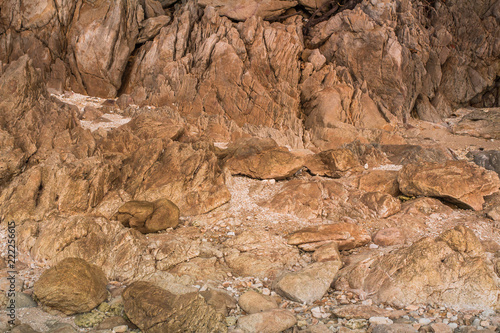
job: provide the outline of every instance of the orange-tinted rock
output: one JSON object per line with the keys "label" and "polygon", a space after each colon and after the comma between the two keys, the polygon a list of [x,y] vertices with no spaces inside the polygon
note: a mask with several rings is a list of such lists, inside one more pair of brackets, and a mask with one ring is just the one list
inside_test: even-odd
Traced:
{"label": "orange-tinted rock", "polygon": [[404,244],[405,240],[405,237],[401,229],[392,227],[394,228],[388,228],[380,230],[373,235],[373,242],[378,245],[382,246],[386,246],[399,245]]}
{"label": "orange-tinted rock", "polygon": [[399,192],[399,184],[397,180],[398,172],[396,171],[377,170],[373,170],[359,177],[359,189],[368,192],[381,192],[389,194],[393,196],[397,196]]}
{"label": "orange-tinted rock", "polygon": [[378,217],[384,218],[395,214],[400,211],[401,207],[400,201],[389,194],[377,192],[369,192],[362,195],[361,200],[365,205],[376,213]]}
{"label": "orange-tinted rock", "polygon": [[486,170],[471,163],[463,161],[448,161],[445,163],[430,163],[410,164],[405,166],[400,172],[398,176],[398,180],[401,192],[410,196],[429,196],[442,198],[455,204],[476,210],[482,210],[482,206],[484,202],[483,197],[499,191],[500,185],[500,180],[497,174],[493,171]]}
{"label": "orange-tinted rock", "polygon": [[259,179],[284,179],[292,176],[303,167],[304,163],[302,157],[297,156],[284,147],[280,147],[271,139],[261,139],[253,138],[251,139],[243,139],[238,141],[229,147],[230,154],[225,160],[225,166],[230,170],[233,175],[243,175]]}
{"label": "orange-tinted rock", "polygon": [[295,245],[299,245],[307,243],[312,243],[328,241],[335,241],[338,245],[339,250],[343,250],[350,249],[364,245],[371,241],[371,238],[367,231],[357,225],[349,223],[337,223],[333,224],[326,224],[305,228],[297,231],[288,236],[288,244]]}

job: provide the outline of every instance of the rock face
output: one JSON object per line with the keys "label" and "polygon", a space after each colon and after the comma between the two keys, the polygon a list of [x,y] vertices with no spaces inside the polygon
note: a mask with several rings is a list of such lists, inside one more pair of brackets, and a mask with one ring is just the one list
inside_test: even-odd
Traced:
{"label": "rock face", "polygon": [[371,239],[370,235],[362,228],[354,224],[346,223],[337,223],[333,224],[328,224],[312,227],[305,228],[292,233],[288,238],[288,244],[297,245],[311,244],[313,246],[320,246],[328,242],[335,241],[338,245],[338,249],[341,250],[351,249],[357,247],[367,244]]}
{"label": "rock face", "polygon": [[175,228],[179,222],[179,208],[168,199],[160,199],[152,203],[145,201],[129,201],[120,207],[116,215],[116,219],[120,221],[124,226],[134,228],[143,233],[148,233],[155,232],[169,228]]}
{"label": "rock face", "polygon": [[218,314],[213,308],[207,305],[203,297],[197,293],[190,293],[182,295],[175,295],[165,290],[146,282],[139,281],[133,283],[124,291],[123,296],[126,316],[143,331],[148,333],[161,332],[225,332],[228,330],[223,322],[222,315]]}
{"label": "rock face", "polygon": [[327,261],[323,262],[317,262],[312,264],[300,271],[287,273],[277,279],[274,287],[277,293],[287,298],[300,303],[311,303],[323,297],[323,296],[329,288],[342,264],[340,261]]}
{"label": "rock face", "polygon": [[43,273],[35,284],[34,289],[35,294],[42,304],[60,311],[68,315],[83,312],[87,312],[94,308],[107,299],[107,292],[106,288],[107,280],[102,270],[98,267],[78,258],[67,258]]}
{"label": "rock face", "polygon": [[281,0],[277,1],[263,0],[239,0],[235,1],[221,0],[202,0],[198,2],[202,6],[211,6],[216,8],[220,14],[237,21],[245,21],[253,16],[257,16],[267,18],[278,16],[288,9],[297,5],[298,1],[285,1]]}
{"label": "rock face", "polygon": [[336,283],[337,287],[346,282],[352,289],[359,289],[373,296],[374,301],[403,307],[407,304],[432,303],[441,304],[458,309],[477,308],[492,308],[497,306],[497,298],[500,292],[498,279],[492,269],[485,260],[481,243],[470,229],[460,226],[453,229],[446,231],[436,238],[424,238],[407,248],[401,249],[391,254],[358,262],[344,268],[340,273]]}
{"label": "rock face", "polygon": [[484,202],[483,197],[499,191],[500,185],[500,180],[497,174],[463,161],[449,161],[444,164],[430,163],[424,163],[405,166],[400,172],[398,178],[401,192],[406,195],[415,196],[432,196],[439,197],[454,203],[476,210],[481,210]]}
{"label": "rock face", "polygon": [[254,291],[250,290],[241,295],[238,301],[239,306],[246,312],[250,314],[267,311],[278,308],[278,305],[272,296],[266,296]]}

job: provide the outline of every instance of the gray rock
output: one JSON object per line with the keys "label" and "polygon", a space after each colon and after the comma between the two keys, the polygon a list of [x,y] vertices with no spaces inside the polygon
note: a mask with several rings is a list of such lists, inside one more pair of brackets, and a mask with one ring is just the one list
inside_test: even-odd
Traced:
{"label": "gray rock", "polygon": [[373,328],[372,333],[418,333],[418,331],[412,326],[408,324],[393,324],[389,325],[378,325]]}

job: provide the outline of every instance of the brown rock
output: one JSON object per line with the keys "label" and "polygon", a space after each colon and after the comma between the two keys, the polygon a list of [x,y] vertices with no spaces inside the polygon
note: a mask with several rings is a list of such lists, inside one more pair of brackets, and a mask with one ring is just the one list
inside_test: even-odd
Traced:
{"label": "brown rock", "polygon": [[486,109],[474,110],[463,117],[452,129],[455,134],[464,134],[487,139],[500,139],[500,108],[492,108],[490,109]]}
{"label": "brown rock", "polygon": [[361,198],[361,200],[367,207],[376,212],[377,216],[384,218],[395,214],[401,210],[401,204],[399,200],[388,194],[377,192],[369,192],[364,194]]}
{"label": "brown rock", "polygon": [[433,147],[428,147],[416,145],[408,145],[385,145],[381,146],[381,150],[386,154],[391,163],[398,165],[404,165],[425,162],[444,163],[448,160],[454,159],[449,150],[444,147],[439,146]]}
{"label": "brown rock", "polygon": [[326,166],[328,170],[327,175],[333,177],[338,178],[345,174],[346,172],[351,171],[358,171],[362,170],[361,164],[357,155],[349,149],[343,148],[341,149],[335,149],[324,151],[319,154],[320,159]]}
{"label": "brown rock", "polygon": [[273,297],[261,294],[255,291],[251,290],[246,292],[241,295],[238,301],[239,306],[247,313],[250,314],[268,311],[273,309],[277,309],[278,305]]}
{"label": "brown rock", "polygon": [[199,292],[204,298],[208,305],[212,306],[216,311],[224,316],[228,316],[229,310],[237,308],[237,301],[226,292],[221,290],[214,289],[210,289],[205,291]]}
{"label": "brown rock", "polygon": [[80,119],[88,121],[93,121],[97,119],[103,115],[103,112],[100,110],[92,106],[85,106],[83,112],[80,116]]}
{"label": "brown rock", "polygon": [[328,261],[341,261],[341,259],[340,254],[338,249],[338,245],[336,242],[332,241],[320,247],[313,253],[312,258],[313,260],[317,262]]}
{"label": "brown rock", "polygon": [[137,43],[143,43],[154,38],[160,31],[164,26],[168,25],[171,21],[170,16],[164,15],[160,15],[162,16],[153,17],[145,20],[141,23],[141,27],[139,35],[137,39]]}
{"label": "brown rock", "polygon": [[126,227],[131,227],[136,229],[143,233],[151,233],[170,228],[175,228],[179,222],[179,209],[169,199],[159,199],[152,203],[145,201],[129,201],[119,208],[118,212],[115,217],[118,220]]}
{"label": "brown rock", "polygon": [[78,15],[75,15],[67,35],[68,49],[68,62],[77,82],[73,85],[74,91],[85,92],[91,95],[103,97],[115,97],[121,85],[121,79],[129,57],[134,49],[139,31],[139,23],[142,19],[142,12],[139,2],[134,0],[121,0],[117,2],[92,4],[84,3],[78,9]]}
{"label": "brown rock", "polygon": [[143,331],[147,333],[164,332],[198,332],[202,331],[207,332],[225,332],[228,330],[223,322],[222,315],[218,314],[213,308],[207,305],[203,297],[197,293],[190,293],[182,295],[176,295],[149,283],[141,281],[132,283],[124,292],[123,295],[126,316]]}
{"label": "brown rock", "polygon": [[453,331],[447,324],[441,323],[434,323],[430,325],[431,327],[431,332],[438,333],[452,333]]}
{"label": "brown rock", "polygon": [[202,0],[198,3],[202,6],[210,6],[214,7],[219,11],[220,15],[226,16],[234,20],[241,21],[245,21],[253,16],[258,16],[266,18],[270,18],[282,14],[284,11],[297,5],[297,1],[293,1],[281,0],[277,1],[263,0],[238,0],[234,1],[222,0]]}
{"label": "brown rock", "polygon": [[299,245],[307,243],[314,243],[328,241],[335,241],[338,245],[339,250],[345,250],[350,249],[364,245],[371,241],[370,235],[362,228],[354,224],[348,223],[337,223],[333,224],[327,224],[305,228],[295,232],[288,236],[288,244],[295,245]]}
{"label": "brown rock", "polygon": [[274,278],[277,274],[298,261],[299,257],[298,249],[289,246],[283,243],[282,238],[263,230],[248,230],[225,242],[224,245],[230,249],[227,249],[224,257],[225,261],[235,274],[242,276],[255,276],[261,278]]}
{"label": "brown rock", "polygon": [[388,228],[377,231],[373,238],[373,242],[378,245],[383,246],[401,245],[405,243],[405,236],[400,228]]}
{"label": "brown rock", "polygon": [[287,148],[280,147],[271,139],[261,139],[253,138],[251,139],[243,139],[238,141],[229,147],[230,155],[225,160],[225,167],[228,168],[233,175],[243,175],[259,179],[284,179],[292,176],[303,167],[303,159],[290,152]]}
{"label": "brown rock", "polygon": [[393,196],[397,196],[399,192],[399,184],[397,180],[398,172],[396,171],[374,170],[360,176],[359,181],[359,189],[368,192],[380,192],[389,194]]}
{"label": "brown rock", "polygon": [[348,305],[346,306],[338,307],[333,310],[333,314],[338,317],[342,318],[351,319],[367,319],[367,320],[371,317],[390,317],[392,312],[388,310],[375,306],[363,305]]}
{"label": "brown rock", "polygon": [[246,333],[254,332],[271,333],[279,333],[295,325],[297,321],[294,314],[288,310],[280,309],[270,311],[252,314],[245,316],[238,317],[237,329],[239,329]]}
{"label": "brown rock", "polygon": [[348,286],[371,295],[374,301],[401,307],[411,304],[425,303],[452,307],[456,309],[474,308],[481,309],[488,308],[496,304],[500,290],[496,282],[495,274],[484,258],[484,253],[479,242],[472,231],[460,225],[454,229],[444,232],[438,239],[423,238],[407,248],[403,248],[389,254],[376,256],[352,263],[344,268],[340,273],[335,285],[340,288]]}
{"label": "brown rock", "polygon": [[105,275],[99,267],[92,265],[81,259],[77,258],[67,258],[43,273],[34,286],[34,292],[40,302],[44,305],[55,309],[67,314],[72,314],[86,312],[90,311],[104,301],[107,297],[107,292],[106,287],[107,281]]}
{"label": "brown rock", "polygon": [[129,322],[122,317],[120,316],[112,316],[114,317],[109,317],[104,319],[96,328],[98,330],[112,330],[114,327],[124,325],[130,325],[130,322]]}
{"label": "brown rock", "polygon": [[321,214],[322,200],[322,187],[321,183],[312,181],[307,181],[299,179],[292,179],[284,185],[280,191],[269,200],[259,203],[260,206],[269,208],[271,210],[278,212],[287,214],[288,213],[294,214],[300,218],[308,219],[317,217]]}
{"label": "brown rock", "polygon": [[443,164],[433,163],[410,164],[404,167],[400,172],[398,178],[401,192],[406,195],[415,196],[432,196],[439,197],[456,204],[477,210],[482,210],[482,205],[484,202],[483,196],[489,195],[499,191],[500,185],[500,180],[495,172],[484,169],[473,164],[462,161],[449,161]]}

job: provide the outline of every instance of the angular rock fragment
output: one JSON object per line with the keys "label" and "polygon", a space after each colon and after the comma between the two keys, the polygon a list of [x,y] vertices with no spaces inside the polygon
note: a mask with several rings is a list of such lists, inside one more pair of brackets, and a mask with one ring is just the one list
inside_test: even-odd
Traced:
{"label": "angular rock fragment", "polygon": [[320,246],[327,242],[335,241],[338,245],[339,250],[345,250],[350,249],[364,245],[371,241],[371,238],[367,231],[357,225],[349,223],[336,223],[334,224],[326,224],[305,228],[297,231],[288,236],[288,244],[293,245],[317,244]]}
{"label": "angular rock fragment", "polygon": [[340,261],[325,261],[323,262],[316,262],[299,271],[286,273],[277,279],[274,284],[274,288],[278,294],[297,302],[304,303],[311,303],[322,298],[329,288],[342,264]]}
{"label": "angular rock fragment", "polygon": [[125,313],[130,320],[146,333],[179,332],[226,332],[227,328],[224,322],[222,315],[218,313],[210,306],[206,303],[204,298],[198,293],[191,293],[180,295],[175,295],[150,283],[142,281],[138,281],[133,283],[125,289],[122,296],[124,300]]}
{"label": "angular rock fragment", "polygon": [[385,218],[395,214],[401,210],[401,204],[399,200],[388,194],[377,192],[369,192],[362,195],[361,200],[365,205],[376,213],[378,217]]}
{"label": "angular rock fragment", "polygon": [[500,139],[500,108],[491,108],[489,109],[483,109],[475,110],[464,116],[452,129],[455,134],[462,134],[489,139]]}
{"label": "angular rock fragment", "polygon": [[106,300],[108,294],[106,288],[107,280],[104,274],[100,268],[94,265],[89,264],[85,260],[77,258],[68,258],[63,260],[53,267],[45,271],[36,282],[34,286],[34,292],[40,302],[44,305],[60,311],[68,315],[77,313],[88,312]]}
{"label": "angular rock fragment", "polygon": [[438,197],[467,208],[471,208],[475,210],[481,210],[484,202],[483,197],[499,191],[500,187],[500,179],[496,173],[477,166],[474,164],[463,161],[448,161],[445,163],[423,163],[406,165],[400,172],[398,176],[398,181],[400,185],[400,189],[403,194],[411,196],[425,196]]}

